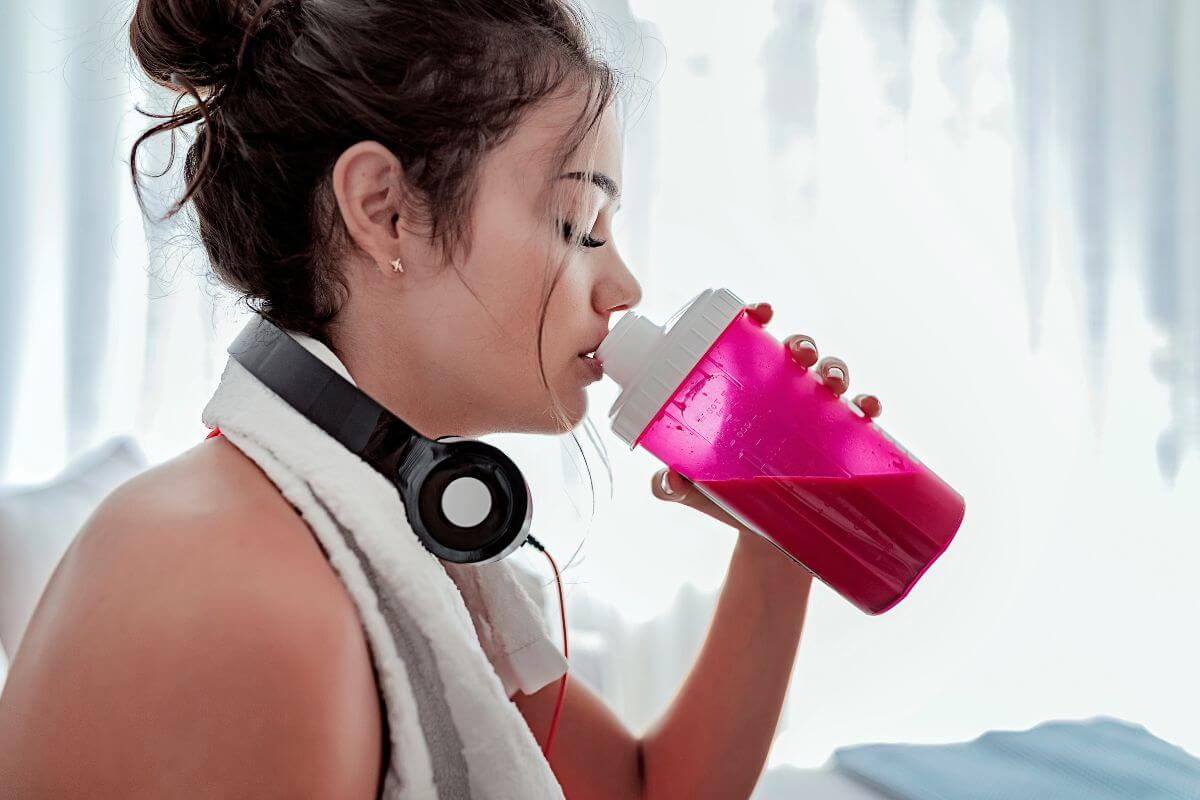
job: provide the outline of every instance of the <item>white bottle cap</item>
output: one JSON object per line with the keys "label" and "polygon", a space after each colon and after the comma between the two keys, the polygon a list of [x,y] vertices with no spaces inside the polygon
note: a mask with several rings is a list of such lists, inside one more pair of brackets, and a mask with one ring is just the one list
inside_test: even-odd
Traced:
{"label": "white bottle cap", "polygon": [[637,439],[715,342],[746,306],[738,297],[726,289],[709,289],[701,293],[677,312],[678,321],[667,330],[639,314],[629,311],[623,316],[600,344],[594,356],[607,374],[623,388],[609,412],[613,431],[632,448]]}
{"label": "white bottle cap", "polygon": [[605,373],[623,387],[628,387],[650,360],[651,355],[666,337],[665,328],[632,311],[625,314],[604,339],[595,354],[596,360],[604,366]]}

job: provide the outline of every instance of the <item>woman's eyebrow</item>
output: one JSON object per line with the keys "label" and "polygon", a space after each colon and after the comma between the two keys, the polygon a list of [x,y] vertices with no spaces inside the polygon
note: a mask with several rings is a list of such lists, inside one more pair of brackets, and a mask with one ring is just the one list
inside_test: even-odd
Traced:
{"label": "woman's eyebrow", "polygon": [[586,181],[588,180],[603,190],[608,197],[619,206],[621,198],[619,187],[614,179],[603,173],[591,173],[590,175],[582,172],[575,171],[561,175],[559,179],[572,179]]}

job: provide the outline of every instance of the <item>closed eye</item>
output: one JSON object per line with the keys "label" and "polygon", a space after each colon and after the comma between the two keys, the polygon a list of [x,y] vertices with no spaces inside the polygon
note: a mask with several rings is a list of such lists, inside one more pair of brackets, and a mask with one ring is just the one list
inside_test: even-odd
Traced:
{"label": "closed eye", "polygon": [[[581,237],[580,246],[591,248],[597,248],[604,245],[607,241],[594,239],[590,234],[586,234]],[[562,227],[564,238],[569,242],[573,237],[573,227],[568,221],[562,221]]]}

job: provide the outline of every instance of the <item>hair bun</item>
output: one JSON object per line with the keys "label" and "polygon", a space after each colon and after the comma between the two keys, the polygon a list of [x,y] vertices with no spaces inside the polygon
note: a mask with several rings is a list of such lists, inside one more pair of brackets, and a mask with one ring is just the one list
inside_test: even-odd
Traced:
{"label": "hair bun", "polygon": [[139,0],[129,27],[131,48],[141,67],[152,80],[172,88],[185,89],[178,77],[185,78],[198,89],[212,89],[227,81],[232,75],[248,22],[256,16],[258,3],[245,3],[238,0]]}

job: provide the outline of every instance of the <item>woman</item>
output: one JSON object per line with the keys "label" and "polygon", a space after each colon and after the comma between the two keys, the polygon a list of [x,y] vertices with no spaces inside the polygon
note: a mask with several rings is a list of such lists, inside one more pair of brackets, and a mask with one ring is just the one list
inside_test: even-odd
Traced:
{"label": "woman", "polygon": [[[149,76],[192,100],[147,135],[200,121],[186,161],[187,186],[178,204],[193,203],[202,240],[216,275],[280,326],[315,337],[338,354],[360,387],[427,436],[570,431],[585,415],[587,385],[598,377],[588,357],[608,329],[612,313],[637,305],[641,289],[618,253],[611,228],[619,203],[621,160],[614,73],[590,53],[581,20],[559,0],[462,0],[455,2],[308,0],[284,4],[202,0],[140,0],[129,28],[134,54]],[[54,575],[12,667],[0,712],[0,783],[5,797],[377,797],[386,747],[378,688],[355,606],[302,519],[253,462],[220,435],[139,476],[114,492],[93,515]],[[809,574],[701,497],[681,476],[663,471],[650,482],[654,496],[683,503],[734,526],[739,537],[706,642],[676,697],[656,726],[633,736],[582,680],[569,680],[550,762],[570,798],[746,798],[756,783],[772,740],[796,652],[810,586]],[[547,733],[559,682],[512,699],[539,742]],[[847,389],[846,363],[827,357],[816,367],[831,391]],[[806,368],[818,361],[813,339],[796,334],[786,344]],[[855,398],[870,417],[881,411],[875,397]],[[772,309],[760,303],[751,312],[764,325]]]}

